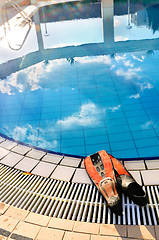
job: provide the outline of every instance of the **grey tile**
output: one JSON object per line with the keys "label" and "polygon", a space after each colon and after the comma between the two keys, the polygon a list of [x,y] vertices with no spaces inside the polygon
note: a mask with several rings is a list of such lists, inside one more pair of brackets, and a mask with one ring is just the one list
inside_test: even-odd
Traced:
{"label": "grey tile", "polygon": [[4,237],[10,237],[8,236],[12,233],[4,229],[0,228],[0,239],[4,240],[2,239],[5,239],[2,237],[6,236]]}
{"label": "grey tile", "polygon": [[159,170],[144,170],[146,171],[141,171],[141,172],[143,179],[144,185],[159,185]]}
{"label": "grey tile", "polygon": [[72,177],[75,170],[75,168],[71,167],[62,166],[58,165],[57,168],[56,168],[51,176],[51,178],[62,180],[66,181],[70,181],[71,177]]}
{"label": "grey tile", "polygon": [[8,166],[12,167],[20,161],[23,157],[23,156],[16,153],[11,152],[1,160],[1,164],[2,163]]}
{"label": "grey tile", "polygon": [[23,171],[30,172],[31,172],[31,171],[39,162],[40,161],[31,158],[25,157],[14,167]]}
{"label": "grey tile", "polygon": [[125,167],[129,170],[141,170],[146,169],[145,166],[144,161],[142,160],[138,160],[140,161],[125,161],[124,163]]}
{"label": "grey tile", "polygon": [[29,238],[18,234],[12,233],[10,237],[10,239],[21,240],[34,240],[31,238]]}
{"label": "grey tile", "polygon": [[35,149],[33,149],[27,153],[26,156],[34,158],[40,160],[45,154],[46,156],[46,152]]}
{"label": "grey tile", "polygon": [[72,182],[84,183],[88,184],[92,184],[92,183],[85,169],[79,169],[81,168],[77,169],[76,170],[76,171],[72,180]]}
{"label": "grey tile", "polygon": [[7,150],[1,147],[0,148],[0,159],[1,159],[9,153],[10,151]]}
{"label": "grey tile", "polygon": [[156,234],[157,239],[159,239],[159,225],[155,225],[157,226],[154,226]]}
{"label": "grey tile", "polygon": [[9,150],[10,150],[17,145],[17,143],[12,141],[7,140],[3,142],[0,144],[0,146],[5,148]]}
{"label": "grey tile", "polygon": [[41,162],[33,169],[32,173],[38,175],[45,177],[49,177],[50,175],[53,171],[57,165],[45,162]]}
{"label": "grey tile", "polygon": [[81,160],[82,159],[77,158],[65,157],[64,158],[61,162],[60,165],[62,165],[74,167],[78,167]]}
{"label": "grey tile", "polygon": [[20,154],[25,155],[29,150],[30,152],[31,148],[23,145],[18,144],[20,145],[15,146],[12,150],[13,151]]}
{"label": "grey tile", "polygon": [[63,157],[64,156],[53,154],[47,153],[47,155],[45,155],[42,159],[42,161],[53,163],[58,164],[61,160]]}
{"label": "grey tile", "polygon": [[159,160],[147,160],[145,161],[148,169],[159,169]]}
{"label": "grey tile", "polygon": [[134,178],[138,184],[142,185],[141,176],[139,171],[129,171]]}

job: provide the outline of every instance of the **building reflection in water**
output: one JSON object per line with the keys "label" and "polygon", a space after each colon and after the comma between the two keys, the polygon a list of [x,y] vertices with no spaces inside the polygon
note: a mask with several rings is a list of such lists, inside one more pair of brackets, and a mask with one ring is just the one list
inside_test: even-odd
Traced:
{"label": "building reflection in water", "polygon": [[[98,50],[96,54],[99,54],[98,47],[99,44],[101,51],[100,55],[107,53],[114,54],[122,51],[120,49],[122,41],[127,40],[127,45],[130,52],[133,45],[133,40],[146,40],[138,43],[146,50],[151,50],[146,48],[148,42],[147,36],[144,37],[139,34],[140,29],[135,35],[136,28],[133,30],[135,34],[130,34],[119,26],[124,22],[127,29],[132,24],[137,27],[142,26],[152,28],[154,34],[158,29],[158,12],[159,8],[155,5],[155,7],[150,7],[136,11],[135,7],[138,8],[138,5],[132,4],[129,0],[122,16],[117,11],[115,5],[114,0],[103,0],[100,2],[89,4],[80,3],[68,5],[68,9],[63,7],[61,11],[61,6],[55,6],[53,5],[42,7],[33,15],[33,20],[35,27],[39,51],[33,51],[29,54],[32,59],[35,54],[37,55],[37,60],[49,60],[51,55],[53,59],[57,57],[54,54],[55,50],[61,52],[61,49],[67,47],[71,49],[72,47],[80,49],[86,44],[88,48],[93,47]],[[61,28],[60,34],[58,33],[57,28],[53,29],[58,23],[58,27],[65,26],[69,20],[69,24],[76,22],[72,27],[72,34],[67,34],[67,29]],[[158,39],[159,35],[158,32],[154,36],[149,31],[149,39],[155,39],[153,46],[158,49]],[[74,32],[78,22],[80,30],[80,41],[76,36],[77,32]],[[67,56],[61,56],[67,58],[76,57],[76,55],[72,56],[72,52],[69,57],[69,49],[67,49]],[[83,32],[82,26],[86,27],[88,33]],[[122,30],[125,35],[121,38],[119,34]],[[126,15],[127,23],[122,20]],[[61,45],[57,46],[57,41],[61,41]],[[67,14],[71,8],[71,14]],[[48,35],[48,29],[52,29]],[[91,39],[91,36],[93,31],[95,32]],[[83,19],[87,20],[84,25]],[[86,52],[82,55],[87,56]],[[48,38],[44,38],[47,34]],[[27,53],[26,58],[29,57]],[[78,10],[80,13],[78,16]],[[96,28],[95,26],[95,22],[96,20]],[[39,53],[41,56],[39,59]],[[94,27],[92,32],[93,25]]]}

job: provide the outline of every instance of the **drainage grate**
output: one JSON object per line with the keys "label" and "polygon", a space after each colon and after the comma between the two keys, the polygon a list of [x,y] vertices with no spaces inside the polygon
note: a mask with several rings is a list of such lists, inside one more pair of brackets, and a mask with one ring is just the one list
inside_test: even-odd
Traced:
{"label": "drainage grate", "polygon": [[32,175],[25,175],[19,170],[13,169],[0,164],[0,174],[1,178],[0,193],[0,200],[5,203],[33,212],[49,216],[80,221],[88,222],[105,223],[129,225],[158,225],[159,221],[159,186],[146,186],[144,188],[148,195],[149,199],[149,204],[143,208],[136,205],[125,196],[122,196],[123,208],[123,215],[122,217],[114,215],[107,206],[102,196],[101,196],[94,185],[68,182]]}

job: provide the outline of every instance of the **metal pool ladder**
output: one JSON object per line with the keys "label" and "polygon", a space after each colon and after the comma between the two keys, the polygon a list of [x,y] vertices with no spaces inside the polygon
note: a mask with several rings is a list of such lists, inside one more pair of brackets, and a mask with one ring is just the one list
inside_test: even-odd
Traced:
{"label": "metal pool ladder", "polygon": [[[27,37],[29,33],[33,23],[31,18],[25,13],[18,3],[12,0],[7,0],[2,4],[1,11],[2,19],[4,28],[4,32],[8,42],[9,47],[13,50],[20,50],[24,44]],[[7,29],[6,24],[7,22],[8,28],[8,30],[11,31],[11,27],[9,21],[7,11],[7,6],[9,6],[9,5],[13,7],[21,16],[29,26],[29,28],[25,35],[23,40],[21,44],[14,44],[18,47],[16,48],[11,46],[13,45],[11,44],[7,34]],[[6,18],[6,21],[5,20]]]}

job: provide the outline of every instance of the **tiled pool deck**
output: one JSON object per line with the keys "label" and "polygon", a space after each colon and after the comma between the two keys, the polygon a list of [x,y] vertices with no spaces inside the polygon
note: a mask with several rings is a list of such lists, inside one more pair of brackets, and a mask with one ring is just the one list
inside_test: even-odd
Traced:
{"label": "tiled pool deck", "polygon": [[[51,153],[44,151],[25,145],[0,137],[0,163],[10,167],[14,167],[16,169],[33,174],[48,178],[51,178],[66,181],[76,182],[81,183],[92,184],[85,170],[83,159],[79,157],[79,158]],[[159,160],[155,159],[150,160],[144,159],[140,160],[134,159],[128,161],[123,159],[123,161],[126,167],[131,173],[138,182],[139,184],[147,186],[152,185],[159,185],[159,177],[158,179],[159,171]]]}
{"label": "tiled pool deck", "polygon": [[159,226],[133,226],[106,224],[88,223],[75,221],[56,218],[52,218],[47,216],[44,216],[13,207],[3,203],[0,203],[0,239],[3,240],[7,239],[28,240],[34,239],[39,240],[108,240],[141,239],[145,239],[149,240],[154,239],[159,239]]}
{"label": "tiled pool deck", "polygon": [[[159,239],[159,226],[116,225],[112,224],[107,224],[89,223],[56,218],[33,213],[22,209],[16,208],[0,201],[0,239],[16,239],[18,240],[23,239],[27,240],[31,239],[46,240],[52,239],[57,240],[95,240],[118,239]],[[19,170],[48,178],[51,178],[74,182],[92,184],[88,177],[84,167],[83,160],[80,158],[74,158],[50,153],[27,146],[10,140],[0,136],[0,163]],[[142,185],[159,185],[159,180],[158,176],[159,172],[159,160],[143,160],[137,161],[139,160],[124,161],[125,166],[127,167],[138,182]]]}

